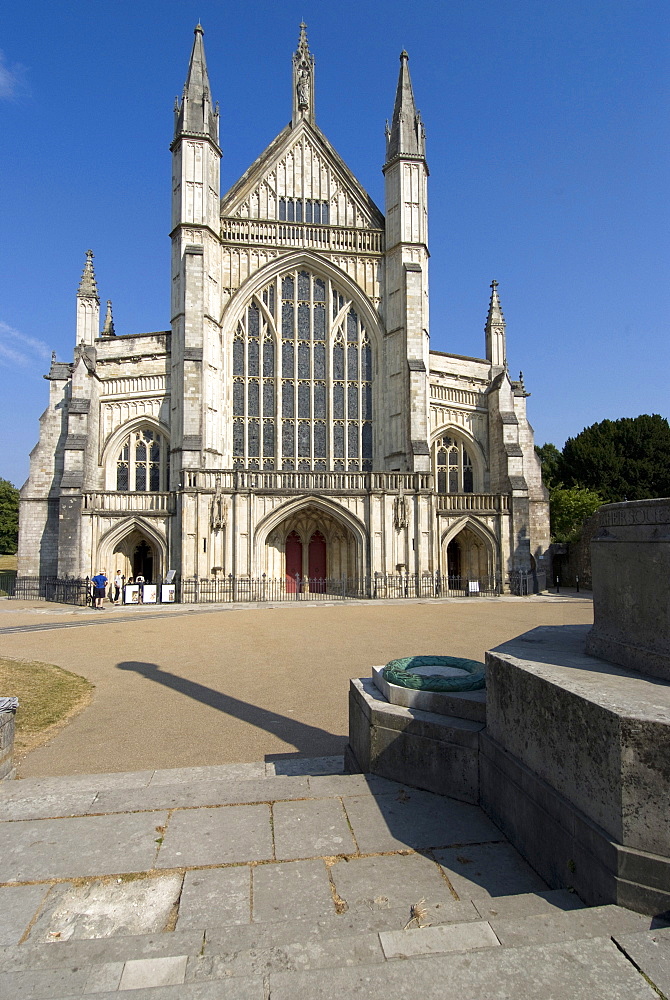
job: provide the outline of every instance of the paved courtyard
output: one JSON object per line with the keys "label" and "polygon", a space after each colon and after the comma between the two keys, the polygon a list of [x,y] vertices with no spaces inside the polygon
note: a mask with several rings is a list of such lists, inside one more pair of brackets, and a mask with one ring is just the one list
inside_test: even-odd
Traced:
{"label": "paved courtyard", "polygon": [[87,677],[96,687],[92,704],[53,739],[18,763],[21,778],[204,766],[341,754],[347,739],[348,678],[369,675],[371,666],[404,655],[436,653],[483,659],[485,650],[536,626],[591,623],[593,606],[588,596],[553,594],[540,597],[423,601],[282,604],[268,606],[107,608],[104,612],[50,605],[0,600],[0,651],[7,657],[53,663]]}

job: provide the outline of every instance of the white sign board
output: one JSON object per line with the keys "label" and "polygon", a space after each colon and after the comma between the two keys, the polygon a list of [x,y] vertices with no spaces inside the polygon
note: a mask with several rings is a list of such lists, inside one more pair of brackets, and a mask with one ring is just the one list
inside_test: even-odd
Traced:
{"label": "white sign board", "polygon": [[163,584],[161,587],[161,603],[175,603],[175,596],[176,588],[174,584]]}
{"label": "white sign board", "polygon": [[479,594],[479,581],[468,581],[468,590],[470,594]]}
{"label": "white sign board", "polygon": [[143,587],[143,603],[148,604],[153,604],[157,603],[157,585],[145,584]]}
{"label": "white sign board", "polygon": [[139,585],[126,585],[124,589],[124,604],[139,604]]}

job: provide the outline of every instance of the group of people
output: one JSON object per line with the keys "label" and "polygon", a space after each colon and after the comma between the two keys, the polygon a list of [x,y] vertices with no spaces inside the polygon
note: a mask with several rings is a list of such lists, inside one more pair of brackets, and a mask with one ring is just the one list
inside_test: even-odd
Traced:
{"label": "group of people", "polygon": [[[94,609],[103,610],[107,591],[108,578],[104,569],[91,578],[92,590],[92,605]],[[113,594],[110,593],[111,604],[115,606],[122,603],[122,594],[125,578],[118,568],[113,581]],[[144,576],[139,573],[135,578],[131,577],[127,580],[128,585],[136,584],[140,586],[137,602],[142,603],[142,585],[146,582]]]}

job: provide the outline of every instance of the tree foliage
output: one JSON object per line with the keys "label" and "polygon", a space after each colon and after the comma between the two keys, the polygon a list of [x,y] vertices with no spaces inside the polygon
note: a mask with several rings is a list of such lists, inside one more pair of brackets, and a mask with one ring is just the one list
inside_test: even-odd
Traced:
{"label": "tree foliage", "polygon": [[550,514],[551,536],[554,541],[562,542],[575,541],[580,537],[583,521],[594,513],[602,504],[602,498],[597,492],[581,487],[564,487],[558,486],[552,488],[550,492]]}
{"label": "tree foliage", "polygon": [[18,546],[18,523],[19,501],[19,490],[12,483],[7,480],[0,478],[0,554],[15,554]]}
{"label": "tree foliage", "polygon": [[545,443],[544,445],[534,447],[541,463],[543,484],[549,489],[559,484],[560,478],[561,451],[552,443]]}
{"label": "tree foliage", "polygon": [[670,426],[665,418],[655,414],[615,420],[605,420],[588,427],[575,437],[567,440],[562,452],[560,466],[560,480],[566,486],[577,486],[597,491],[606,503],[670,496]]}

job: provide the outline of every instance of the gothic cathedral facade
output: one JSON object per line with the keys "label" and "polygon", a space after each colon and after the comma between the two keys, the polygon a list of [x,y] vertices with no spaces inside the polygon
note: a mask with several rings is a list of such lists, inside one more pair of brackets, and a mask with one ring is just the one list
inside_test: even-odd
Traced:
{"label": "gothic cathedral facade", "polygon": [[363,579],[392,573],[491,582],[504,591],[515,573],[526,573],[542,588],[549,541],[548,504],[526,412],[525,386],[507,373],[505,321],[494,281],[485,326],[485,358],[471,358],[429,350],[427,166],[423,125],[415,105],[406,52],[402,53],[392,122],[386,133],[385,214],[379,210],[320,130],[315,121],[314,64],[303,24],[293,62],[293,119],[222,198],[218,109],[212,102],[201,25],[197,26],[183,97],[175,105],[172,194],[171,331],[117,335],[109,302],[102,329],[92,251],[88,251],[77,299],[76,342],[72,362],[51,361],[50,396],[21,496],[20,575],[89,576],[103,568],[160,582],[170,568],[186,578]]}

